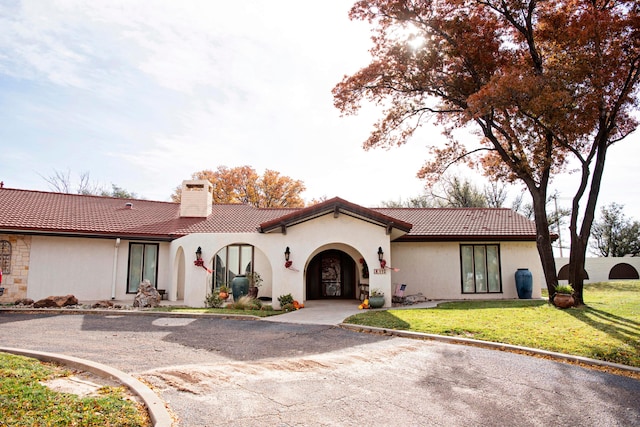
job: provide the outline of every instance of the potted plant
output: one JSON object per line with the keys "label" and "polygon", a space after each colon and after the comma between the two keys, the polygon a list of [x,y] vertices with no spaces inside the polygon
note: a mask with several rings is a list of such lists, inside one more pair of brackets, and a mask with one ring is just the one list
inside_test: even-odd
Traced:
{"label": "potted plant", "polygon": [[222,300],[226,300],[228,298],[229,294],[229,290],[227,286],[223,285],[221,285],[218,291],[218,295]]}
{"label": "potted plant", "polygon": [[249,273],[246,275],[249,281],[249,290],[248,295],[252,297],[253,298],[257,298],[259,289],[263,280],[260,275],[259,273],[254,271],[255,272]]}
{"label": "potted plant", "polygon": [[384,294],[381,290],[377,289],[372,289],[371,293],[368,299],[369,299],[369,307],[372,308],[380,308],[384,306],[385,298],[384,299]]}
{"label": "potted plant", "polygon": [[556,307],[563,308],[567,308],[573,306],[575,301],[573,296],[574,290],[570,284],[564,285],[555,285],[555,293],[553,296],[553,303]]}

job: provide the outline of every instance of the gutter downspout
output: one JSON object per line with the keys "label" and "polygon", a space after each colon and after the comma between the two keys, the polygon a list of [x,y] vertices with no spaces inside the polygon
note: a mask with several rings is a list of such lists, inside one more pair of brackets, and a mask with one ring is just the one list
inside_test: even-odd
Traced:
{"label": "gutter downspout", "polygon": [[111,294],[111,299],[115,301],[116,295],[116,288],[117,268],[118,250],[121,240],[120,238],[116,238],[114,250],[113,267],[112,271],[113,271],[112,281]]}

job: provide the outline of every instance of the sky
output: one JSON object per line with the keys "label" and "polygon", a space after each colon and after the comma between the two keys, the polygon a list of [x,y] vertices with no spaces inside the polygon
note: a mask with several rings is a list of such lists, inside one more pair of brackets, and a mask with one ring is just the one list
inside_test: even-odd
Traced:
{"label": "sky", "polygon": [[[112,183],[145,199],[168,201],[173,190],[195,172],[222,166],[252,166],[261,175],[267,168],[303,182],[307,189],[301,196],[306,200],[337,196],[362,206],[377,207],[384,201],[409,199],[423,193],[423,184],[415,175],[428,157],[427,146],[445,141],[438,126],[428,123],[403,147],[365,151],[362,147],[381,111],[367,105],[358,116],[342,117],[333,104],[332,89],[342,78],[369,64],[370,24],[348,19],[348,12],[354,0],[327,0],[322,2],[241,0],[235,1],[205,0],[0,0],[0,179],[7,188],[51,191],[46,179],[56,171],[69,172],[73,181],[87,171],[93,183],[109,189]],[[624,204],[626,216],[640,220],[640,138],[637,132],[609,150],[599,206],[613,202]],[[559,192],[558,205],[568,207],[575,188],[575,175],[558,176],[550,190]],[[462,168],[453,172],[476,179],[476,175]],[[509,191],[513,196],[523,190],[518,185]]]}

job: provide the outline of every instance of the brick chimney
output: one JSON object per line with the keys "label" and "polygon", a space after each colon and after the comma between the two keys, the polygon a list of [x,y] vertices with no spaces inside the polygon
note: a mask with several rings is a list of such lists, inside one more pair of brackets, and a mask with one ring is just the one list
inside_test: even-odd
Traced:
{"label": "brick chimney", "polygon": [[213,189],[212,184],[207,180],[192,180],[188,181],[183,181],[182,186],[180,213],[180,217],[207,217],[212,213]]}

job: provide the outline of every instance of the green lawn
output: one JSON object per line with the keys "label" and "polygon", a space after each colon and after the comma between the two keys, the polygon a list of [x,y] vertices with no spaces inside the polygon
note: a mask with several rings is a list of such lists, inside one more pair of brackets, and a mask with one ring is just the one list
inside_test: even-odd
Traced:
{"label": "green lawn", "polygon": [[533,300],[467,301],[444,303],[433,309],[390,310],[366,312],[352,316],[344,322],[390,329],[406,330],[450,336],[456,336],[542,349],[623,364],[640,368],[640,281],[618,281],[585,285],[584,299],[587,305],[581,308],[557,309],[545,301]]}
{"label": "green lawn", "polygon": [[100,396],[79,398],[76,394],[54,392],[39,382],[70,375],[65,369],[30,358],[0,353],[0,425],[15,426],[125,426],[151,426],[146,410],[140,408],[133,402],[124,398],[124,387],[102,387],[99,391]]}

